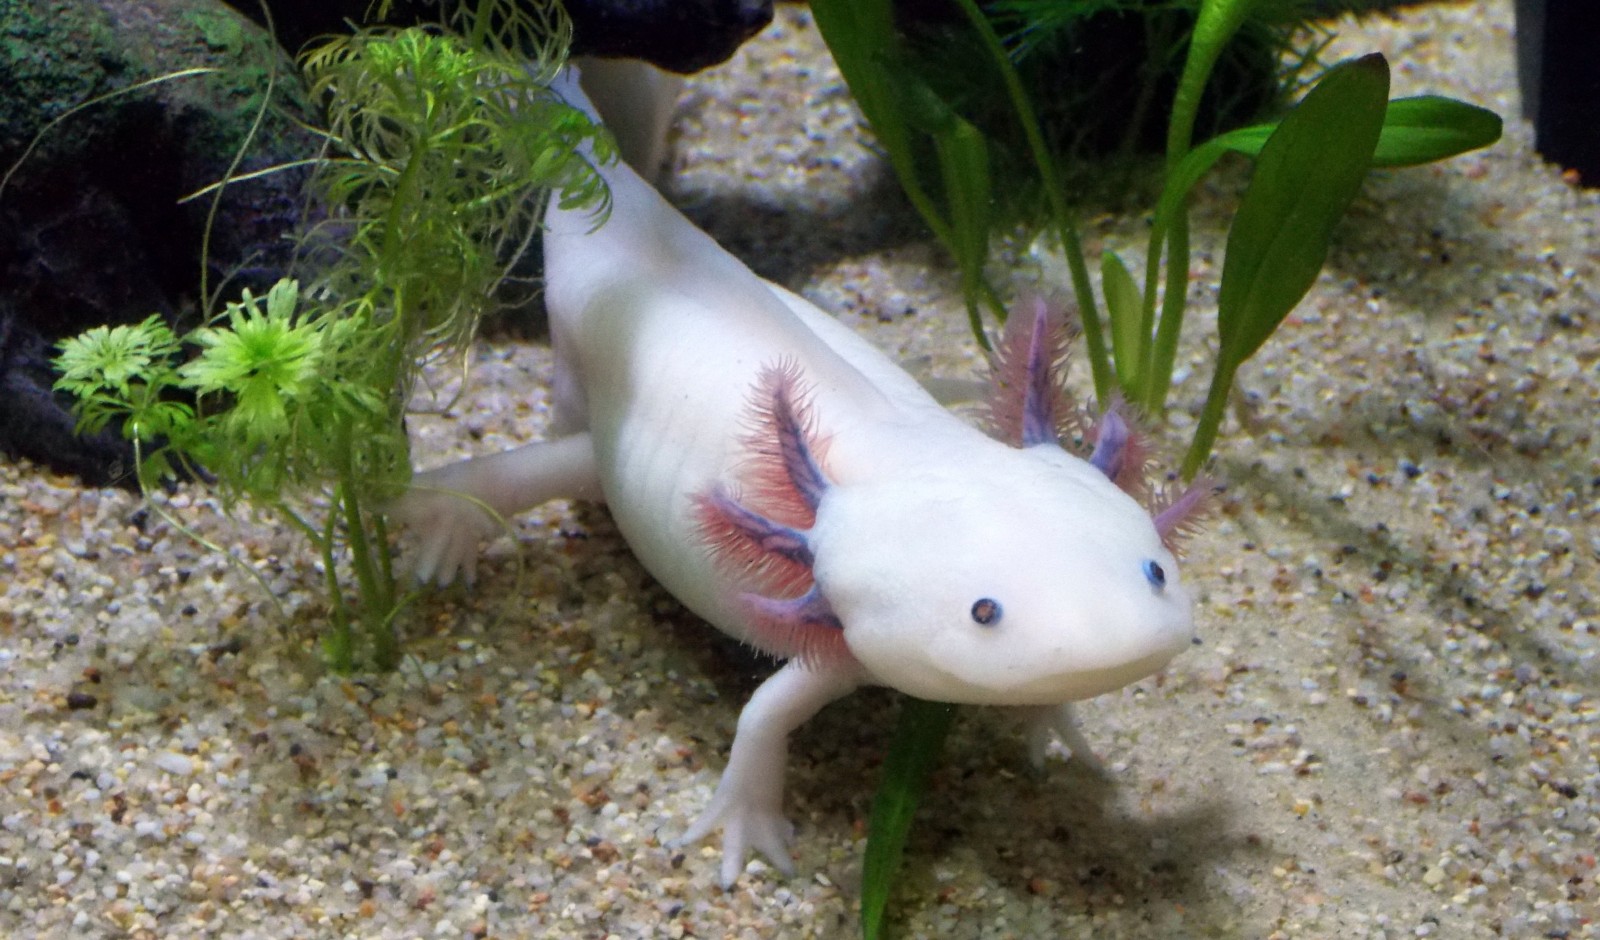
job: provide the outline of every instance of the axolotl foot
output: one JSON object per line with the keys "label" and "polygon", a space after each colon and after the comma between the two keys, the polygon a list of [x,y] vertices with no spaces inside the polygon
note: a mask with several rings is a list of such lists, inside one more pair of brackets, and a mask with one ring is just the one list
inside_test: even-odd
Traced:
{"label": "axolotl foot", "polygon": [[460,577],[472,583],[480,542],[506,529],[506,518],[555,498],[599,499],[601,495],[594,459],[592,438],[586,432],[557,439],[533,443],[510,451],[464,461],[415,475],[410,490],[387,511],[392,518],[408,526],[417,549],[412,569],[417,580],[445,585]]}
{"label": "axolotl foot", "polygon": [[723,888],[731,887],[743,869],[750,850],[758,851],[786,875],[794,872],[789,850],[794,830],[781,811],[788,734],[830,702],[857,688],[865,678],[855,665],[837,664],[830,668],[792,660],[762,684],[741,713],[727,766],[708,808],[673,845],[684,846],[704,838],[719,826],[723,827],[723,854],[718,877]]}
{"label": "axolotl foot", "polygon": [[416,475],[410,490],[387,511],[390,518],[406,525],[415,551],[409,567],[418,582],[434,582],[442,586],[461,578],[469,585],[473,583],[480,544],[505,524],[470,493],[462,491],[451,477],[468,464],[460,464]]}
{"label": "axolotl foot", "polygon": [[1104,775],[1107,769],[1093,752],[1076,724],[1070,703],[1055,705],[1024,707],[1022,711],[1028,723],[1028,737],[1030,760],[1036,768],[1043,766],[1049,744],[1053,737],[1059,739],[1070,753],[1071,758],[1097,775]]}
{"label": "axolotl foot", "polygon": [[780,768],[775,784],[766,780],[748,781],[735,779],[730,773],[724,775],[709,806],[682,836],[669,843],[674,848],[685,847],[701,840],[718,827],[723,829],[722,858],[719,870],[719,882],[724,889],[730,888],[743,870],[750,850],[755,850],[786,875],[794,874],[794,866],[790,854],[795,829],[781,811],[782,781]]}

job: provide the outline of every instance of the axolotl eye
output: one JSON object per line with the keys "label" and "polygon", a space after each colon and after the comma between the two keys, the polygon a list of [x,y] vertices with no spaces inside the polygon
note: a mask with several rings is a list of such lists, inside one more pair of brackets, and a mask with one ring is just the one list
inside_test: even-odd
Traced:
{"label": "axolotl eye", "polygon": [[971,609],[971,617],[977,623],[983,626],[992,626],[999,622],[1002,615],[1001,606],[998,601],[988,598],[981,598],[974,603]]}
{"label": "axolotl eye", "polygon": [[1144,573],[1150,585],[1158,591],[1165,587],[1166,579],[1166,574],[1162,566],[1154,560],[1145,560],[1143,567]]}

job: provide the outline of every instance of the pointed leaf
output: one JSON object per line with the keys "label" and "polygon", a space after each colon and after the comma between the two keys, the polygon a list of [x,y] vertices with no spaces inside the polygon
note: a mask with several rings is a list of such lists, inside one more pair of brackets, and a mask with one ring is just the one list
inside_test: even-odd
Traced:
{"label": "pointed leaf", "polygon": [[861,920],[864,940],[877,940],[881,934],[889,897],[900,864],[909,828],[933,768],[937,762],[955,713],[955,706],[904,696],[892,743],[883,765],[883,774],[873,802],[863,869]]}
{"label": "pointed leaf", "polygon": [[1345,212],[1368,171],[1383,123],[1389,82],[1388,62],[1376,53],[1332,69],[1279,126],[1261,150],[1252,180],[1244,195],[1229,236],[1219,296],[1219,369],[1232,369],[1252,355],[1310,288],[1324,262],[1333,228]]}
{"label": "pointed leaf", "polygon": [[[1443,160],[1496,142],[1503,132],[1502,119],[1494,112],[1455,99],[1439,96],[1415,96],[1388,101],[1381,133],[1371,161],[1372,167],[1399,168]],[[1171,219],[1193,187],[1224,153],[1232,152],[1255,158],[1279,125],[1273,122],[1236,129],[1208,140],[1193,149],[1171,170],[1156,213],[1159,220]]]}
{"label": "pointed leaf", "polygon": [[1138,385],[1146,338],[1140,335],[1143,307],[1141,291],[1119,255],[1109,250],[1101,254],[1102,286],[1109,318],[1113,353],[1119,384],[1131,396]]}
{"label": "pointed leaf", "polygon": [[1373,159],[1373,166],[1388,167],[1412,166],[1445,159],[1490,145],[1501,137],[1502,119],[1494,112],[1457,100],[1440,96],[1416,96],[1389,101],[1382,131]]}

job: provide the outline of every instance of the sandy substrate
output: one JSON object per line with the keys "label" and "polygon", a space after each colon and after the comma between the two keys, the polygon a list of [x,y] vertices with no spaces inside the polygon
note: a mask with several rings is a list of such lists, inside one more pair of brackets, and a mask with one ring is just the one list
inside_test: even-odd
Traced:
{"label": "sandy substrate", "polygon": [[[1394,64],[1395,93],[1449,92],[1513,116],[1501,145],[1444,165],[1374,177],[1312,295],[1240,378],[1243,395],[1217,453],[1216,472],[1232,486],[1219,516],[1192,545],[1186,568],[1204,641],[1163,675],[1082,707],[1082,727],[1110,771],[1103,779],[1059,754],[1035,774],[1013,721],[995,710],[965,711],[914,835],[899,917],[904,937],[1593,937],[1600,921],[1600,519],[1600,197],[1574,188],[1533,155],[1514,93],[1509,1],[1433,6],[1343,29],[1337,56],[1382,49]],[[425,600],[401,672],[350,680],[324,674],[310,644],[325,619],[314,559],[280,527],[225,524],[204,492],[179,491],[170,508],[261,573],[278,599],[117,491],[93,491],[26,466],[0,465],[0,936],[15,937],[828,937],[853,935],[866,813],[896,704],[886,692],[861,693],[825,711],[794,742],[788,806],[798,826],[796,878],[754,862],[729,894],[715,887],[716,852],[665,847],[709,799],[742,704],[761,672],[650,583],[599,509],[549,505],[488,550],[478,586]],[[959,379],[978,371],[949,272],[894,194],[804,13],[787,8],[765,38],[685,92],[671,195],[761,271],[805,292],[897,353]],[[448,417],[419,422],[419,461],[498,450],[538,435],[546,419],[547,350],[506,341],[477,350],[474,389]],[[1243,177],[1234,170],[1210,181],[1196,206],[1196,312],[1167,449],[1180,445],[1206,379],[1203,350],[1225,219]],[[1138,252],[1140,226],[1106,215],[1086,225],[1089,241]]]}

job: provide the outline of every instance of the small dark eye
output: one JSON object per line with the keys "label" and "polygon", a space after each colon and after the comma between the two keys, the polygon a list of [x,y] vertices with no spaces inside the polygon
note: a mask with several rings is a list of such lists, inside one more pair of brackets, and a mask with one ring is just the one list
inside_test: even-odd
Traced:
{"label": "small dark eye", "polygon": [[1164,587],[1166,580],[1166,573],[1160,564],[1153,560],[1147,560],[1144,564],[1144,572],[1147,579],[1151,585],[1158,589]]}
{"label": "small dark eye", "polygon": [[998,622],[1002,614],[1001,605],[997,601],[987,598],[982,598],[975,602],[971,609],[972,619],[980,625],[989,626]]}

